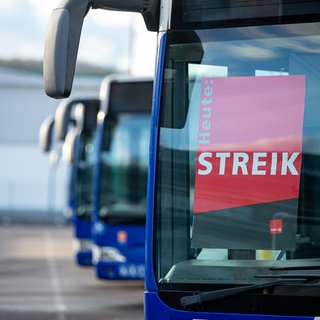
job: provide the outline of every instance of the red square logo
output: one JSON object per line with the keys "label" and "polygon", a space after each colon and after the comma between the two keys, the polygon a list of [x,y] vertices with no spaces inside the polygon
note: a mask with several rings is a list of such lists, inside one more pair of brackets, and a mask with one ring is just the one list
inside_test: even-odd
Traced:
{"label": "red square logo", "polygon": [[282,219],[273,219],[275,220],[270,220],[270,232],[271,236],[273,234],[282,234],[283,230],[282,221]]}
{"label": "red square logo", "polygon": [[126,231],[121,230],[117,232],[117,242],[122,244],[126,243],[128,239],[128,235]]}

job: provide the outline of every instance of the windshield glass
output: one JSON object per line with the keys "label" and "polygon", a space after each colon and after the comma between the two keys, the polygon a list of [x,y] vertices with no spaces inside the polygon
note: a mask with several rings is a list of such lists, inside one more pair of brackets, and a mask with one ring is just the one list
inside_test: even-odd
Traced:
{"label": "windshield glass", "polygon": [[77,197],[77,215],[81,218],[90,220],[92,215],[93,207],[93,175],[95,162],[94,143],[94,132],[88,133],[83,133],[80,138],[80,156],[77,162],[77,181],[76,185]]}
{"label": "windshield glass", "polygon": [[170,288],[178,290],[175,284],[188,283],[190,288],[199,288],[199,284],[254,284],[266,280],[256,276],[266,275],[270,276],[282,273],[281,268],[297,269],[303,267],[316,269],[320,267],[320,177],[319,173],[320,133],[320,23],[298,24],[194,31],[168,33],[161,102],[159,142],[157,157],[155,223],[156,274],[160,288],[164,288],[166,283],[170,283]]}
{"label": "windshield glass", "polygon": [[105,119],[100,160],[99,202],[99,217],[104,221],[110,223],[115,223],[144,224],[146,212],[146,193],[148,166],[148,161],[150,126],[150,115],[145,113],[138,113],[136,114],[124,114],[117,117],[106,117]]}

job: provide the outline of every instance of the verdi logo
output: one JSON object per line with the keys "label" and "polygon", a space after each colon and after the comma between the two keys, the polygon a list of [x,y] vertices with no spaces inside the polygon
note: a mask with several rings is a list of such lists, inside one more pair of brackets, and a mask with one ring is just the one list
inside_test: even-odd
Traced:
{"label": "verdi logo", "polygon": [[305,76],[272,76],[270,77],[240,77],[218,78],[203,78],[202,83],[199,110],[198,148],[197,152],[195,186],[194,213],[204,212],[275,201],[297,198],[299,193],[299,188],[301,165],[303,116],[305,95]]}
{"label": "verdi logo", "polygon": [[282,219],[272,219],[274,220],[270,220],[270,234],[282,234],[283,232],[283,226]]}

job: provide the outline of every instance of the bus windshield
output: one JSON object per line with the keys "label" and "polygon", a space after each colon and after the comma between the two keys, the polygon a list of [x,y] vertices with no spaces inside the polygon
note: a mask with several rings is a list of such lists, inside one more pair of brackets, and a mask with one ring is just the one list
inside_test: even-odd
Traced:
{"label": "bus windshield", "polygon": [[160,289],[179,290],[182,284],[189,285],[183,289],[201,291],[201,285],[211,285],[216,289],[230,284],[249,285],[264,282],[267,278],[282,274],[283,270],[320,269],[320,172],[319,168],[320,122],[320,22],[311,23],[210,29],[187,31],[169,31],[166,35],[166,45],[160,107],[160,114],[155,191],[155,273]]}
{"label": "bus windshield", "polygon": [[100,160],[99,193],[99,216],[105,223],[114,224],[145,224],[146,208],[146,194],[147,182],[150,122],[150,114],[137,112],[132,114],[121,113],[117,117],[107,116],[105,119]]}
{"label": "bus windshield", "polygon": [[95,161],[95,154],[94,133],[92,132],[81,135],[80,140],[80,156],[78,161],[76,161],[78,174],[77,175],[77,183],[76,187],[77,193],[77,214],[80,219],[91,220],[91,217],[93,209],[93,199],[92,190],[93,180],[93,176]]}

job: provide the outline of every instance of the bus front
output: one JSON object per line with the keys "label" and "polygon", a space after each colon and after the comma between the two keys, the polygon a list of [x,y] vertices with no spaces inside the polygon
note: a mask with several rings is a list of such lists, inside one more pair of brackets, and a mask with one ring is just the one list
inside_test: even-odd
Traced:
{"label": "bus front", "polygon": [[145,298],[145,319],[289,319],[317,319],[320,315],[320,170],[320,1],[273,0],[249,1],[209,1],[174,0],[163,2],[160,19],[159,48],[153,116],[148,194],[146,289]]}
{"label": "bus front", "polygon": [[95,194],[93,220],[92,237],[94,245],[93,254],[93,260],[96,276],[101,279],[116,280],[140,280],[145,278],[145,233],[147,176],[148,172],[148,156],[150,129],[152,88],[153,82],[149,79],[119,76],[109,76],[101,87],[100,95],[104,96],[100,107],[104,112],[100,113],[98,119],[98,162],[96,166],[94,196]]}

